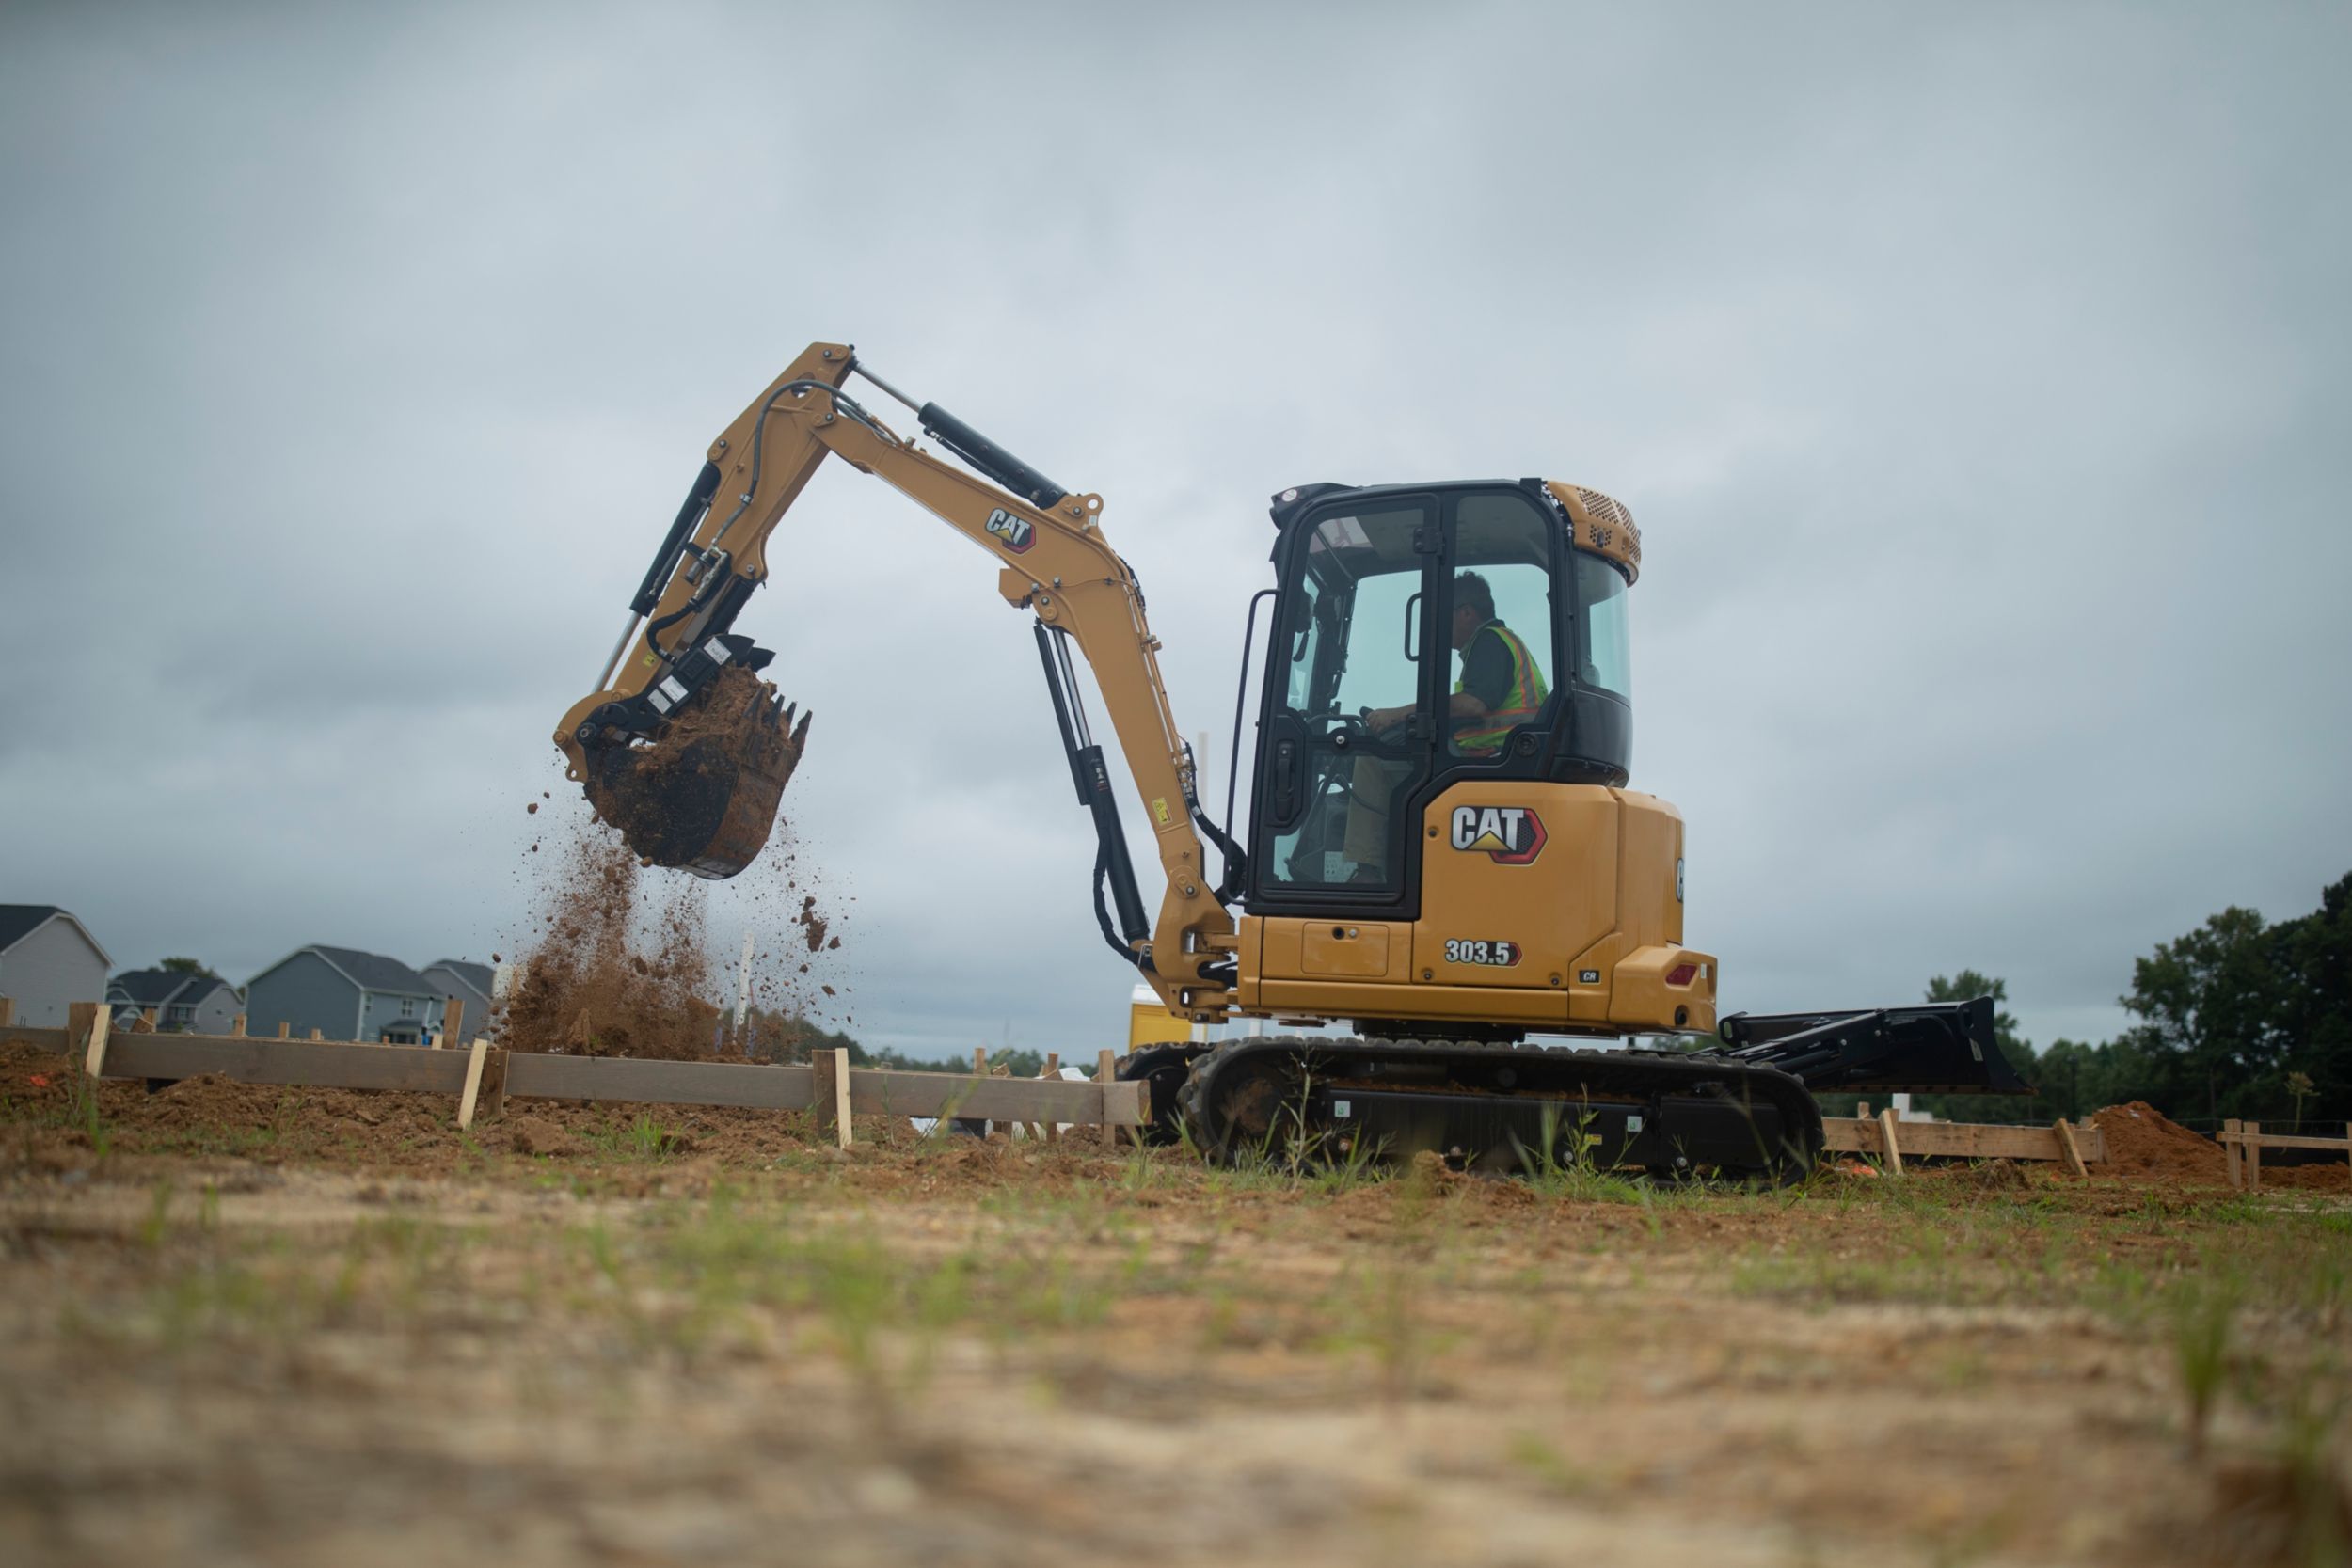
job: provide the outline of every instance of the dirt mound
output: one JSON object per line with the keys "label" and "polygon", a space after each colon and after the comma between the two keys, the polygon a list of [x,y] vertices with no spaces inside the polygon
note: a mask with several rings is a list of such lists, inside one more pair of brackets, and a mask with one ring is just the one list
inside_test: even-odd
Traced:
{"label": "dirt mound", "polygon": [[2106,1160],[2105,1173],[2143,1180],[2220,1183],[2227,1180],[2225,1154],[2217,1144],[2176,1123],[2142,1101],[2102,1109],[2088,1119],[2104,1132]]}

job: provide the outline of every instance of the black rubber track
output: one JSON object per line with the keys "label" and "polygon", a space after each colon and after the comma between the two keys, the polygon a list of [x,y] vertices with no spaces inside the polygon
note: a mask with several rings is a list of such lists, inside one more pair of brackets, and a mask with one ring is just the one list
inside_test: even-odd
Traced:
{"label": "black rubber track", "polygon": [[1778,1110],[1785,1132],[1783,1148],[1764,1152],[1762,1163],[1724,1174],[1785,1180],[1803,1177],[1822,1148],[1823,1132],[1819,1106],[1802,1081],[1776,1069],[1740,1063],[1716,1051],[1687,1053],[1544,1047],[1441,1040],[1379,1039],[1347,1037],[1266,1036],[1227,1041],[1194,1056],[1179,1102],[1196,1145],[1213,1159],[1230,1163],[1246,1148],[1218,1111],[1219,1086],[1233,1076],[1269,1066],[1285,1075],[1330,1078],[1396,1068],[1435,1066],[1479,1079],[1505,1068],[1541,1098],[1553,1099],[1570,1083],[1593,1098],[1642,1101],[1662,1096],[1689,1096],[1772,1105]]}

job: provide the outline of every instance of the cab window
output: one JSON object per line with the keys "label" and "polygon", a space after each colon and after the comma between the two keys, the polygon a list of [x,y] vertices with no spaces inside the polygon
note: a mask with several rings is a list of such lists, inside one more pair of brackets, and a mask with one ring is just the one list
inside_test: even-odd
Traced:
{"label": "cab window", "polygon": [[1442,726],[1450,754],[1465,760],[1502,755],[1515,731],[1547,721],[1560,663],[1555,648],[1551,521],[1518,491],[1465,496],[1455,508],[1452,570],[1439,623],[1449,644],[1448,705]]}

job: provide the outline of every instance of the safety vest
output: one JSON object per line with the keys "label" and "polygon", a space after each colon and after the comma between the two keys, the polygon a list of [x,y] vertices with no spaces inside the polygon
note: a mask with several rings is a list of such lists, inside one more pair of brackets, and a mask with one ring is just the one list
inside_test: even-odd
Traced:
{"label": "safety vest", "polygon": [[[1489,620],[1471,639],[1490,631],[1502,637],[1512,656],[1514,673],[1502,705],[1476,721],[1476,728],[1455,729],[1453,737],[1455,748],[1466,754],[1483,755],[1497,752],[1512,729],[1534,719],[1547,700],[1548,689],[1541,672],[1521,639],[1498,620]],[[1458,694],[1465,689],[1458,680],[1453,690]]]}

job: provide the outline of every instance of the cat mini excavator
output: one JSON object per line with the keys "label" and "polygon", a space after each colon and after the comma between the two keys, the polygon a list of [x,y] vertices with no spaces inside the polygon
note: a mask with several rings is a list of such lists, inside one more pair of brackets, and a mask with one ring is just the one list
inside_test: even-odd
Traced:
{"label": "cat mini excavator", "polygon": [[[1594,489],[1543,479],[1286,487],[1272,501],[1274,585],[1252,599],[1244,686],[1262,606],[1272,601],[1259,688],[1250,822],[1232,835],[1201,805],[1193,756],[1169,711],[1137,578],[1104,534],[1102,498],[1051,481],[934,404],[908,400],[838,343],[814,343],[718,437],[645,574],[598,689],[571,707],[553,737],[596,810],[648,862],[724,879],[760,852],[809,728],[757,674],[772,656],[731,628],[768,570],[767,545],[781,516],[830,453],[900,490],[994,558],[1002,598],[1028,613],[1076,794],[1097,834],[1094,903],[1106,943],[1182,1018],[1206,1025],[1244,1019],[1353,1033],[1264,1034],[1136,1050],[1118,1070],[1150,1083],[1154,1137],[1187,1134],[1215,1156],[1276,1147],[1368,1158],[1434,1149],[1475,1164],[1572,1158],[1662,1172],[1784,1178],[1808,1167],[1822,1145],[1815,1090],[2026,1090],[1995,1044],[1990,1001],[1717,1019],[1718,959],[1684,943],[1684,822],[1667,801],[1631,790],[1628,600],[1641,565],[1640,533],[1624,505]],[[1103,749],[1089,728],[1072,650],[1090,668],[1152,832],[1167,891],[1148,920]],[[896,432],[847,388],[853,373],[905,407],[953,463]],[[1618,1047],[1627,1037],[1666,1037],[1681,1049]]]}

